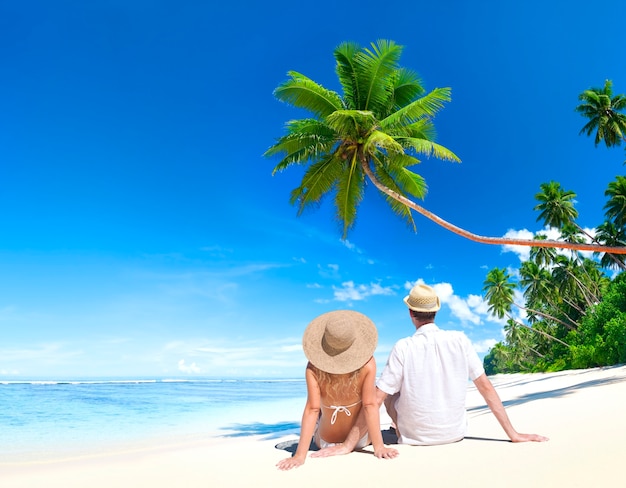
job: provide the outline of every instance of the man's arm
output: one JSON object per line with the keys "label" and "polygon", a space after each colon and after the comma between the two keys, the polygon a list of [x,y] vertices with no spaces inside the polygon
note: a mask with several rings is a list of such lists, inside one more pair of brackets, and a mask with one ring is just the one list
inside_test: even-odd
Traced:
{"label": "man's arm", "polygon": [[550,440],[546,437],[535,434],[527,434],[519,433],[514,429],[498,394],[488,377],[484,373],[473,382],[481,395],[482,395],[488,406],[512,442],[542,442]]}

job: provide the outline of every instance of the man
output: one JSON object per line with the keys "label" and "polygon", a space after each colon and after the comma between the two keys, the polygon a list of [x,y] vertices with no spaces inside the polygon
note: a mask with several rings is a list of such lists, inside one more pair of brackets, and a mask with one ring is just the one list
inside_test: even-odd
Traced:
{"label": "man", "polygon": [[[440,330],[434,323],[436,313],[440,308],[440,301],[433,288],[422,284],[414,286],[404,300],[409,309],[411,320],[416,329],[415,334],[397,342],[391,352],[386,366],[377,382],[377,397],[379,405],[385,402],[386,409],[396,428],[399,443],[415,445],[432,445],[456,442],[464,438],[466,431],[466,395],[468,378],[472,380],[505,432],[512,442],[547,441],[547,438],[539,435],[518,433],[513,427],[496,390],[486,375],[481,362],[466,335],[461,332]],[[314,453],[318,457],[350,453],[354,448],[354,439],[362,438],[366,423],[359,421],[343,444]]]}

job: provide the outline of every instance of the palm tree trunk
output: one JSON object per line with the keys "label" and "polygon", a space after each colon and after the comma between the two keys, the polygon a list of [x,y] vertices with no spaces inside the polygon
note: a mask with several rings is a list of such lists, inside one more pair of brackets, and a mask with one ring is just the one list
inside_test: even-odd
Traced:
{"label": "palm tree trunk", "polygon": [[582,251],[590,251],[614,254],[626,254],[626,246],[620,247],[611,247],[598,245],[586,244],[572,243],[560,241],[544,240],[533,240],[502,238],[479,236],[456,226],[446,221],[412,201],[387,187],[380,182],[376,177],[371,168],[368,160],[364,160],[362,166],[365,172],[374,185],[382,192],[409,207],[437,224],[454,233],[473,241],[486,244],[501,245],[512,245],[534,247],[544,247],[568,249],[572,249]]}
{"label": "palm tree trunk", "polygon": [[551,340],[553,340],[569,348],[569,344],[568,344],[561,340],[545,332],[531,327],[515,319],[508,314],[507,313],[507,317],[519,325],[528,329],[536,333],[543,335]]}
{"label": "palm tree trunk", "polygon": [[587,311],[583,309],[574,302],[563,297],[562,298],[563,302],[565,303],[576,310],[582,315],[580,316],[585,316]]}
{"label": "palm tree trunk", "polygon": [[[573,223],[578,230],[585,235],[593,242],[599,245],[600,245],[598,240],[587,232],[575,222],[573,222]],[[621,270],[626,270],[626,265],[620,261],[617,257],[610,253],[606,253],[617,265]]]}
{"label": "palm tree trunk", "polygon": [[[556,302],[550,298],[546,298],[547,304],[554,309],[560,311],[567,319],[574,329],[577,329],[578,323],[570,317],[568,313],[560,309]],[[577,310],[581,315],[585,315],[585,312],[579,307],[575,304],[571,303],[566,299],[563,296],[559,295],[562,300],[571,307]],[[535,309],[529,309],[530,311],[535,312]]]}
{"label": "palm tree trunk", "polygon": [[524,307],[513,302],[513,305],[527,312],[530,312],[538,315],[544,318],[552,320],[560,324],[573,331],[578,330],[573,326],[557,318],[545,313],[543,313],[537,310]]}

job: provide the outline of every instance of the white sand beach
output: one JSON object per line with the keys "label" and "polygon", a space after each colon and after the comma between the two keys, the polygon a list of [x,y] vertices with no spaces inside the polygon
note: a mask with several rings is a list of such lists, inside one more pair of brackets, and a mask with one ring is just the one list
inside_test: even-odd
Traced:
{"label": "white sand beach", "polygon": [[[276,470],[275,463],[290,454],[284,446],[294,447],[298,436],[292,435],[277,439],[258,437],[208,439],[191,443],[172,444],[72,459],[9,464],[0,462],[0,485],[4,488],[45,488],[196,487],[247,487],[251,486],[304,487],[390,486],[407,483],[425,487],[481,487],[490,485],[508,487],[559,487],[618,486],[624,479],[622,462],[626,457],[624,405],[626,401],[626,366],[526,375],[499,375],[492,378],[516,429],[521,432],[533,432],[548,436],[551,441],[544,443],[513,444],[509,441],[472,386],[468,392],[469,431],[466,439],[458,443],[441,446],[419,447],[398,445],[400,456],[392,460],[377,460],[369,450],[340,457],[321,459],[309,458],[304,466],[287,472]],[[388,417],[382,416],[382,430],[388,429]]]}

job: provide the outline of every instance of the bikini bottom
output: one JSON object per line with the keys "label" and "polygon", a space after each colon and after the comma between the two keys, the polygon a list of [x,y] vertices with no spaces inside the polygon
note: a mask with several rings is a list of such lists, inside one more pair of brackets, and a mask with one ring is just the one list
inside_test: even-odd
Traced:
{"label": "bikini bottom", "polygon": [[[341,443],[334,443],[328,442],[322,439],[319,433],[319,422],[316,427],[313,439],[316,445],[321,449],[334,446]],[[355,447],[355,449],[362,449],[370,444],[369,436],[367,432],[358,442]]]}

